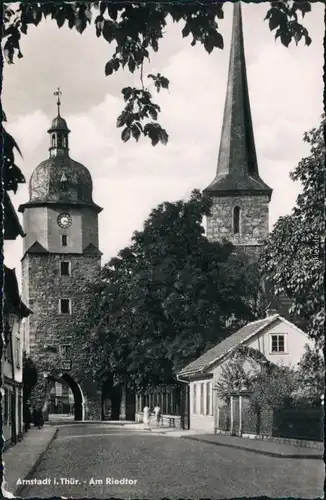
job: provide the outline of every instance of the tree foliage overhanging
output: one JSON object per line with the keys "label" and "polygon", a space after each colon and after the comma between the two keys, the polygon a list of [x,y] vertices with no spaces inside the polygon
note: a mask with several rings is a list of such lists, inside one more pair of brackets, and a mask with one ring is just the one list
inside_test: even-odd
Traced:
{"label": "tree foliage overhanging", "polygon": [[304,141],[310,146],[310,155],[302,159],[291,175],[292,180],[301,182],[302,191],[297,198],[296,205],[290,215],[279,218],[267,240],[262,254],[261,267],[262,271],[274,285],[276,293],[284,293],[292,300],[294,313],[306,324],[307,333],[321,345],[324,339],[325,303],[324,281],[325,259],[325,157],[326,152],[324,139],[325,125],[325,115],[323,115],[320,126],[304,134]]}
{"label": "tree foliage overhanging", "polygon": [[[122,128],[121,138],[125,142],[132,138],[138,141],[141,136],[148,137],[154,146],[160,142],[165,145],[168,141],[168,132],[158,123],[159,105],[153,101],[152,88],[158,91],[169,88],[169,81],[167,77],[160,74],[143,75],[144,62],[151,62],[152,55],[159,51],[159,42],[166,34],[166,27],[169,20],[180,24],[183,37],[192,37],[191,45],[202,44],[207,52],[211,53],[215,48],[223,49],[223,38],[219,31],[218,21],[224,18],[223,2],[209,3],[179,1],[161,3],[136,1],[125,3],[112,0],[92,1],[69,1],[55,0],[50,2],[11,2],[3,5],[3,53],[5,61],[10,64],[23,57],[21,43],[30,26],[38,26],[43,19],[53,19],[60,28],[65,25],[81,34],[89,27],[94,27],[97,37],[101,37],[114,46],[114,52],[111,58],[105,63],[104,72],[106,76],[125,69],[132,73],[138,70],[140,78],[140,88],[127,87],[122,89],[122,95],[125,102],[125,107],[117,120],[117,126]],[[300,22],[304,15],[311,10],[311,3],[304,1],[292,1],[287,0],[280,2],[271,2],[265,18],[268,22],[270,30],[275,31],[275,38],[280,40],[283,45],[288,46],[292,40],[297,44],[302,40],[308,45],[312,42],[306,28]],[[25,182],[24,176],[15,163],[14,152],[19,149],[13,138],[7,133],[3,125],[6,117],[2,113],[1,130],[4,146],[3,176],[5,189],[16,191],[19,183]],[[143,83],[146,75],[151,85]]]}
{"label": "tree foliage overhanging", "polygon": [[237,319],[232,326],[232,331],[244,322],[254,319],[254,313],[247,297],[251,292],[252,282],[247,287],[246,272],[248,261],[245,255],[236,252],[230,243],[209,242],[205,236],[202,222],[203,216],[210,214],[211,199],[194,190],[189,200],[162,204],[152,211],[145,223],[143,231],[135,232],[130,246],[124,249],[104,267],[89,293],[92,298],[87,316],[89,322],[83,326],[77,336],[83,335],[85,339],[83,355],[79,362],[82,376],[86,377],[90,375],[102,383],[113,375],[117,382],[122,382],[128,375],[128,382],[134,389],[175,383],[175,374],[186,364],[220,341],[231,332],[227,321],[233,314]]}

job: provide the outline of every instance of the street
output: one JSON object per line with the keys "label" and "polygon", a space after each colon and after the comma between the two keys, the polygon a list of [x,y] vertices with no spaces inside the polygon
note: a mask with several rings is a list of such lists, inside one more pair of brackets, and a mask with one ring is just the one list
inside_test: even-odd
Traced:
{"label": "street", "polygon": [[30,481],[35,483],[43,480],[43,484],[27,484],[20,493],[21,498],[61,496],[79,498],[87,497],[104,498],[114,497],[121,498],[223,498],[269,496],[267,497],[295,497],[314,498],[323,496],[324,466],[322,460],[294,459],[270,457],[235,449],[191,441],[167,435],[156,435],[147,431],[127,430],[122,427],[107,426],[92,424],[72,424],[60,427],[56,438],[50,448],[37,467]]}

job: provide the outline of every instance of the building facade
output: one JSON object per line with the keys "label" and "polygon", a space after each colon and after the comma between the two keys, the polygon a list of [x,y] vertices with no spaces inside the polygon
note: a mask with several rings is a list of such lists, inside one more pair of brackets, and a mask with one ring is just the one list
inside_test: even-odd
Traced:
{"label": "building facade", "polygon": [[[228,363],[231,356],[239,346],[247,347],[260,353],[270,362],[277,365],[295,368],[305,351],[306,344],[313,348],[313,343],[306,334],[292,323],[278,314],[273,314],[263,319],[255,321],[246,325],[229,337],[208,351],[181,370],[179,376],[188,381],[190,396],[190,428],[212,432],[224,430],[223,419],[226,407],[224,402],[216,390],[224,368]],[[244,367],[248,372],[252,369],[250,362],[245,362]],[[229,407],[226,412],[231,412]]]}
{"label": "building facade", "polygon": [[[2,351],[2,376],[3,384],[1,388],[3,401],[2,408],[2,429],[5,445],[14,444],[23,437],[23,353],[26,348],[26,338],[23,334],[23,323],[31,313],[30,309],[21,301],[15,270],[4,266],[3,273],[4,282],[2,287],[3,293],[3,341],[4,343]],[[10,251],[10,242],[14,240],[19,236],[24,236],[23,230],[20,224],[15,210],[12,204],[8,193],[4,192],[3,206],[4,210],[4,255]]]}
{"label": "building facade", "polygon": [[102,209],[94,203],[92,196],[93,188],[91,174],[85,166],[71,159],[69,152],[69,130],[66,122],[60,115],[60,100],[58,92],[58,112],[48,131],[50,140],[49,157],[35,168],[29,182],[29,200],[18,208],[23,214],[23,223],[26,236],[24,242],[24,254],[22,260],[22,279],[24,300],[33,310],[34,314],[26,320],[26,324],[29,340],[28,355],[32,358],[39,370],[38,382],[32,397],[32,404],[42,407],[46,417],[52,387],[55,381],[64,381],[70,388],[74,396],[74,411],[76,420],[101,419],[101,395],[91,379],[80,384],[76,376],[78,359],[77,352],[81,346],[82,338],[79,344],[74,340],[74,332],[83,319],[87,311],[88,298],[86,284],[100,271],[101,261],[98,238],[98,215]]}

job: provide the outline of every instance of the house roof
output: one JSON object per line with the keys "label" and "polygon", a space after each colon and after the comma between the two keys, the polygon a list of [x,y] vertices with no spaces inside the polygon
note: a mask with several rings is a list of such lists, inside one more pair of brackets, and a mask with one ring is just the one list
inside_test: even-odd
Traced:
{"label": "house roof", "polygon": [[18,284],[15,269],[10,269],[4,265],[4,282],[3,286],[5,303],[4,312],[13,312],[22,317],[28,317],[32,312],[22,301],[20,297]]}
{"label": "house roof", "polygon": [[25,237],[25,234],[21,225],[16,211],[13,205],[9,195],[6,190],[4,193],[3,199],[4,217],[4,240],[15,240],[19,236]]}
{"label": "house roof", "polygon": [[178,376],[182,377],[190,378],[204,372],[210,365],[216,362],[227,354],[231,350],[258,333],[278,319],[282,319],[279,314],[275,314],[263,319],[262,319],[249,323],[241,328],[218,344],[206,352],[201,356],[185,367],[179,372]]}

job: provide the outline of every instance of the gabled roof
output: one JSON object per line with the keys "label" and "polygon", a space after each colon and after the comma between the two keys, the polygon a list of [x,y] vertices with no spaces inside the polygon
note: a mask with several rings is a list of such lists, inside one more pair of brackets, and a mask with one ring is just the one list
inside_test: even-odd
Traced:
{"label": "gabled roof", "polygon": [[41,245],[38,241],[35,241],[26,251],[25,253],[31,253],[40,254],[49,253],[47,249]]}
{"label": "gabled roof", "polygon": [[83,250],[83,254],[93,255],[97,255],[99,256],[103,255],[101,251],[92,243],[91,243]]}
{"label": "gabled roof", "polygon": [[265,328],[273,323],[277,320],[284,320],[279,314],[275,314],[266,318],[249,323],[241,328],[237,331],[195,360],[180,371],[178,375],[181,377],[189,378],[205,371],[208,367],[222,358],[233,349],[263,330]]}
{"label": "gabled roof", "polygon": [[5,303],[4,312],[11,312],[15,313],[21,317],[25,317],[29,316],[32,312],[22,301],[20,297],[18,284],[15,269],[11,269],[3,265],[4,269],[4,284],[3,286]]}
{"label": "gabled roof", "polygon": [[14,207],[11,201],[9,194],[4,190],[3,200],[4,216],[4,240],[15,240],[19,236],[25,237],[25,234],[19,220],[18,216]]}

